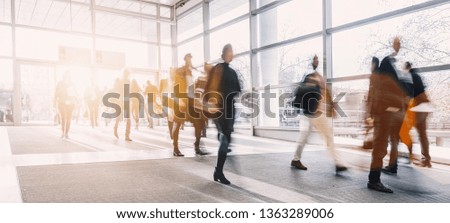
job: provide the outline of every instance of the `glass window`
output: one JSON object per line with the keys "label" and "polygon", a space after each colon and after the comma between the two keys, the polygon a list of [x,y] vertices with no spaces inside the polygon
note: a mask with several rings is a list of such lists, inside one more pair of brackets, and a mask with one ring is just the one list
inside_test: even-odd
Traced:
{"label": "glass window", "polygon": [[402,47],[399,53],[399,57],[412,62],[417,67],[446,64],[450,63],[450,44],[447,43],[450,38],[450,30],[445,27],[450,27],[450,17],[447,16],[450,11],[450,3],[439,7],[395,18],[333,34],[333,43],[332,47],[333,59],[333,77],[338,77],[349,76],[359,74],[366,74],[370,72],[370,62],[372,57],[375,56],[381,60],[393,51],[391,45],[393,37],[397,35],[401,37]]}
{"label": "glass window", "polygon": [[10,26],[1,26],[0,24],[0,40],[1,38],[0,45],[0,55],[5,56],[11,56],[12,54],[12,30]]}
{"label": "glass window", "polygon": [[109,52],[121,53],[125,54],[125,65],[130,67],[145,68],[151,68],[158,69],[158,49],[157,45],[136,42],[120,40],[115,40],[103,38],[97,38],[97,49]]}
{"label": "glass window", "polygon": [[97,5],[105,7],[111,8],[128,11],[132,12],[143,13],[149,15],[155,15],[156,17],[156,5],[149,3],[141,1],[127,0],[118,0],[114,1],[108,0],[102,0],[98,1],[95,1]]}
{"label": "glass window", "polygon": [[13,67],[12,60],[0,59],[0,69],[2,72],[2,77],[0,80],[0,126],[2,123],[13,122]]}
{"label": "glass window", "polygon": [[333,120],[333,124],[335,135],[342,136],[346,136],[350,132],[349,129],[353,129],[353,132],[359,132],[362,137],[361,130],[365,127],[364,121],[366,114],[366,107],[367,95],[369,87],[369,79],[365,79],[359,80],[340,82],[332,83],[333,91],[332,89],[333,98],[338,98],[338,95],[344,95],[337,103],[343,114],[338,113],[338,118]]}
{"label": "glass window", "polygon": [[169,70],[170,67],[173,67],[172,60],[173,56],[172,55],[172,47],[162,46],[160,47],[161,53],[161,69],[164,70]]}
{"label": "glass window", "polygon": [[249,0],[215,0],[210,3],[210,27],[212,28],[238,17],[245,14],[249,12]]}
{"label": "glass window", "polygon": [[[333,26],[336,26],[377,15],[396,10],[417,4],[428,1],[430,0],[367,0],[363,1],[357,0],[333,0],[331,5],[332,7],[332,22]],[[351,13],[348,13],[350,9]]]}
{"label": "glass window", "polygon": [[172,18],[172,11],[170,7],[162,6],[160,6],[160,16],[164,18]]}
{"label": "glass window", "polygon": [[312,67],[311,65],[314,55],[317,55],[319,59],[319,67],[316,69],[321,73],[323,73],[322,64],[323,66],[323,48],[322,39],[321,37],[283,46],[262,51],[257,54],[258,58],[258,81],[256,86],[276,85],[281,84],[287,84],[300,81],[304,75],[312,71]]}
{"label": "glass window", "polygon": [[250,57],[249,55],[245,55],[243,56],[237,57],[233,59],[233,60],[230,64],[232,68],[236,70],[237,74],[238,74],[241,85],[242,90],[251,90],[251,72]]}
{"label": "glass window", "polygon": [[178,46],[178,66],[182,66],[184,64],[184,60],[183,59],[186,54],[190,52],[193,57],[192,62],[194,66],[198,66],[203,65],[204,61],[204,53],[203,48],[204,50],[203,41],[203,37],[201,37],[196,39],[182,45]]}
{"label": "glass window", "polygon": [[[229,43],[232,44],[233,48],[235,54],[250,50],[249,19],[244,19],[246,20],[231,25],[227,27],[211,33],[210,38],[211,42],[210,51],[211,58],[220,58],[222,53],[223,46]],[[239,35],[235,35],[233,34],[239,33]]]}
{"label": "glass window", "polygon": [[189,12],[189,14],[177,20],[177,28],[178,42],[180,42],[191,37],[201,33],[203,32],[203,19],[202,8],[198,8],[192,12]]}
{"label": "glass window", "polygon": [[274,2],[276,2],[279,0],[257,0],[257,8],[261,7]]}
{"label": "glass window", "polygon": [[139,18],[129,16],[125,16],[109,13],[100,12],[96,12],[96,30],[98,34],[120,37],[129,39],[146,40],[144,41],[156,42],[157,33],[156,28],[156,22],[148,20],[143,20]]}
{"label": "glass window", "polygon": [[71,25],[70,8],[70,1],[63,1],[41,0],[37,1],[33,0],[21,0],[21,1],[15,1],[16,21],[17,24],[29,25],[33,26],[50,28],[62,30],[70,30]]}
{"label": "glass window", "polygon": [[172,26],[168,23],[162,23],[161,21],[160,25],[161,39],[161,43],[166,44],[170,44],[172,43],[171,34],[171,28]]}
{"label": "glass window", "polygon": [[7,22],[7,23],[11,22],[11,0],[0,0],[0,22]]}
{"label": "glass window", "polygon": [[[448,126],[450,126],[450,114],[449,112],[450,108],[450,104],[448,99],[450,96],[450,71],[446,70],[448,71],[443,71],[427,73],[420,73],[423,81],[426,86],[425,90],[432,104],[435,108],[435,112],[429,117],[428,122],[429,129],[439,130],[450,130]],[[447,128],[442,124],[447,123]],[[450,144],[447,146],[450,147]]]}
{"label": "glass window", "polygon": [[263,46],[274,43],[322,30],[322,1],[290,1],[276,8],[267,11],[262,13],[257,16],[258,28],[258,46]]}
{"label": "glass window", "polygon": [[[17,27],[16,30],[16,48],[18,57],[35,59],[50,60],[55,61],[59,60],[59,47],[69,47],[83,49],[92,49],[92,38],[87,36],[73,35],[65,33],[47,31],[25,28],[21,28]],[[29,38],[32,36],[34,38]]]}
{"label": "glass window", "polygon": [[92,23],[90,7],[89,5],[73,4],[71,5],[72,9],[72,17],[71,15],[72,21],[72,31],[84,32],[88,33],[92,33]]}

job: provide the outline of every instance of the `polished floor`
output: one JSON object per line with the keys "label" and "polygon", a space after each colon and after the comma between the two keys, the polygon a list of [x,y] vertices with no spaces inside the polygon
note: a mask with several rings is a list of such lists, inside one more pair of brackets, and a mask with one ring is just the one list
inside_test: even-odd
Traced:
{"label": "polished floor", "polygon": [[[195,156],[192,143],[194,139],[192,128],[187,127],[181,132],[180,147],[186,158],[174,158],[171,153],[171,145],[166,128],[160,127],[150,129],[143,127],[132,131],[133,142],[125,142],[122,131],[119,140],[115,139],[109,126],[94,129],[84,126],[74,126],[69,139],[60,139],[58,127],[0,127],[0,202],[450,202],[450,166],[435,163],[432,169],[421,168],[406,164],[401,165],[397,176],[382,176],[382,180],[394,190],[395,194],[384,194],[368,190],[366,186],[370,154],[365,151],[351,149],[352,145],[339,147],[338,152],[346,160],[350,167],[348,172],[336,175],[333,164],[324,147],[320,145],[308,145],[304,153],[304,163],[309,167],[308,171],[300,171],[289,167],[295,143],[236,134],[233,135],[232,151],[225,166],[225,173],[233,185],[227,186],[212,181],[217,143],[215,130],[209,129],[207,138],[202,138],[202,148],[211,152],[210,156]],[[336,139],[341,144],[345,143],[346,139]]]}

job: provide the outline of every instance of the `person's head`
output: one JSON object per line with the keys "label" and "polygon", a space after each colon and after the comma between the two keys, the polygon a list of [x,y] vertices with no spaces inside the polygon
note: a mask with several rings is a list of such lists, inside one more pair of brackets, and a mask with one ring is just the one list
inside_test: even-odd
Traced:
{"label": "person's head", "polygon": [[400,36],[399,38],[398,36],[394,38],[393,43],[393,48],[396,53],[398,53],[401,47],[401,41]]}
{"label": "person's head", "polygon": [[312,66],[314,70],[316,70],[319,64],[319,60],[317,55],[314,55],[312,59]]}
{"label": "person's head", "polygon": [[371,66],[371,72],[373,73],[379,69],[379,59],[376,57],[372,57]]}
{"label": "person's head", "polygon": [[151,81],[149,80],[147,80],[146,83],[147,86],[150,86],[151,85]]}
{"label": "person's head", "polygon": [[192,65],[192,55],[189,53],[184,56],[185,65],[191,67]]}
{"label": "person's head", "polygon": [[230,63],[233,59],[234,58],[233,49],[231,44],[227,44],[223,47],[222,54],[222,59],[223,59],[225,63]]}
{"label": "person's head", "polygon": [[408,61],[404,63],[403,69],[405,72],[409,72],[412,68],[412,63]]}

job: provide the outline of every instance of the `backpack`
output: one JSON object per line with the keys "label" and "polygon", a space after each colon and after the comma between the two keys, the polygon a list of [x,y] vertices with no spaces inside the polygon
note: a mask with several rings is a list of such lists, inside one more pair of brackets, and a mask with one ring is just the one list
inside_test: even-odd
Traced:
{"label": "backpack", "polygon": [[321,96],[321,90],[319,85],[310,83],[311,82],[307,82],[307,75],[302,82],[301,81],[295,92],[294,99],[291,106],[302,109],[304,114],[314,114],[317,110]]}

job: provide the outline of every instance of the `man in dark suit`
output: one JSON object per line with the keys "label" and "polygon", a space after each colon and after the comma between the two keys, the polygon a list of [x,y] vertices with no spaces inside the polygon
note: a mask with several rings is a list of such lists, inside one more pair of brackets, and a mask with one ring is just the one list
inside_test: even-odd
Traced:
{"label": "man in dark suit", "polygon": [[384,58],[380,65],[379,74],[373,75],[370,79],[369,95],[372,95],[370,104],[372,104],[368,112],[374,120],[374,137],[372,157],[369,176],[368,188],[381,192],[392,193],[394,192],[382,184],[380,179],[383,163],[383,159],[387,153],[388,140],[390,137],[392,145],[398,145],[399,133],[409,98],[405,87],[400,80],[399,76],[399,72],[395,65],[396,61],[396,57],[401,47],[400,39],[396,37],[393,42],[394,53]]}

